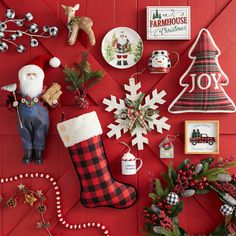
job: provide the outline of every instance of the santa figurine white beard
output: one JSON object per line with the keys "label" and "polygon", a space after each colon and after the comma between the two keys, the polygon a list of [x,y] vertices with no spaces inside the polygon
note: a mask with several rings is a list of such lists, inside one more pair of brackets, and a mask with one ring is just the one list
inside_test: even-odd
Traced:
{"label": "santa figurine white beard", "polygon": [[42,79],[37,77],[37,74],[34,75],[30,74],[25,74],[20,80],[20,91],[23,97],[27,96],[31,98],[39,97],[38,96],[42,94],[43,88],[43,81]]}

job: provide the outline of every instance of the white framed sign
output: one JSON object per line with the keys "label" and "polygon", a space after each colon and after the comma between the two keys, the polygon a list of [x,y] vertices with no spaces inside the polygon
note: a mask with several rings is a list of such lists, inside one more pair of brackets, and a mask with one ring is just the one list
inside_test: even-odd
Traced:
{"label": "white framed sign", "polygon": [[185,123],[185,154],[218,154],[219,152],[219,121],[217,120],[186,120]]}
{"label": "white framed sign", "polygon": [[150,40],[186,40],[191,38],[191,27],[190,6],[147,6],[147,13],[146,17],[147,23],[147,39]]}

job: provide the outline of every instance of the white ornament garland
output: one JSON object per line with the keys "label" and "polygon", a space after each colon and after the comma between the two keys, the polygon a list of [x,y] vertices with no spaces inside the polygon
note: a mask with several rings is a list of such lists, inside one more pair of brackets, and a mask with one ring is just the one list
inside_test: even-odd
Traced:
{"label": "white ornament garland", "polygon": [[58,185],[55,179],[48,174],[40,173],[26,173],[24,174],[16,175],[11,177],[1,178],[0,181],[1,184],[12,182],[22,179],[29,178],[40,178],[49,180],[54,189],[56,196],[56,206],[57,216],[60,223],[66,228],[70,230],[78,230],[93,227],[100,228],[103,232],[104,235],[109,236],[109,232],[104,225],[98,222],[97,223],[93,222],[82,223],[78,224],[71,224],[66,221],[63,217],[62,211],[61,200],[61,193]]}

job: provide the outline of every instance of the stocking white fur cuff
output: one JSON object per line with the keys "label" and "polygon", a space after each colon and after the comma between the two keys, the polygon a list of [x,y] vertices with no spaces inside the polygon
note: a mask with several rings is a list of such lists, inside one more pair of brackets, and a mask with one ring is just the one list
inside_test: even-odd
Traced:
{"label": "stocking white fur cuff", "polygon": [[92,112],[88,113],[87,113],[69,120],[67,120],[63,122],[57,124],[57,129],[65,147],[69,147],[74,145],[75,144],[86,140],[96,136],[102,134],[102,129],[97,115],[95,111]]}

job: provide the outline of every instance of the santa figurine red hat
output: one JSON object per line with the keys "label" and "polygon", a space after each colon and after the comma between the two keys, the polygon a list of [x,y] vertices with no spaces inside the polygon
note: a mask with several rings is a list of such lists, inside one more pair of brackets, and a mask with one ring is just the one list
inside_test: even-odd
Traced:
{"label": "santa figurine red hat", "polygon": [[32,62],[24,66],[19,70],[18,75],[19,80],[27,74],[33,73],[37,75],[35,76],[39,79],[43,80],[45,76],[44,71],[45,66],[48,64],[52,67],[55,68],[59,67],[61,63],[59,58],[55,57],[51,57],[48,55],[39,55],[31,61]]}
{"label": "santa figurine red hat", "polygon": [[19,104],[17,103],[19,114],[21,118],[22,127],[19,126],[19,131],[23,144],[25,154],[22,161],[27,164],[34,160],[36,164],[42,164],[43,162],[42,154],[45,147],[45,140],[48,132],[49,126],[49,117],[48,110],[44,107],[42,102],[43,90],[43,83],[45,75],[44,73],[44,69],[48,63],[51,67],[55,68],[60,66],[60,60],[55,57],[51,57],[47,55],[39,55],[28,64],[24,66],[19,70],[18,75],[19,80],[20,84],[20,91]]}

